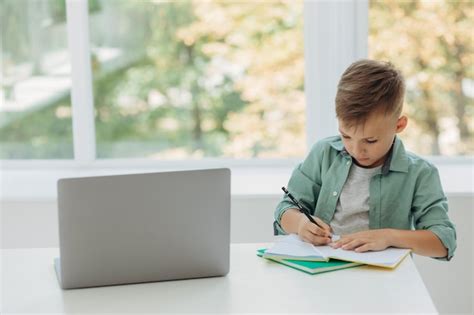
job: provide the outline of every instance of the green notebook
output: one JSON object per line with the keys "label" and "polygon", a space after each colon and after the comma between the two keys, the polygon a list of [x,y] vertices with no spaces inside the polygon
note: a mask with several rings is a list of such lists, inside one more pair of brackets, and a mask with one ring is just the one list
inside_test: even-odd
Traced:
{"label": "green notebook", "polygon": [[[330,259],[328,262],[322,261],[308,261],[288,259],[267,258],[267,259],[290,267],[310,274],[315,274],[332,271],[348,268],[359,266],[364,264],[359,263],[343,261],[334,259]],[[257,252],[258,256],[263,258],[263,255],[266,249],[258,249]]]}

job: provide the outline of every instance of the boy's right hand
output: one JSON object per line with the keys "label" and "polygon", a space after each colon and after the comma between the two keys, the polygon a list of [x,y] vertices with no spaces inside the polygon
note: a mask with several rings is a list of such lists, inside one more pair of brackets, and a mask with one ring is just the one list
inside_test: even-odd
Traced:
{"label": "boy's right hand", "polygon": [[314,245],[326,245],[331,243],[331,230],[330,226],[325,223],[325,222],[318,218],[313,216],[315,220],[321,228],[316,225],[310,221],[306,216],[302,214],[300,219],[298,223],[298,233],[299,237],[303,240]]}

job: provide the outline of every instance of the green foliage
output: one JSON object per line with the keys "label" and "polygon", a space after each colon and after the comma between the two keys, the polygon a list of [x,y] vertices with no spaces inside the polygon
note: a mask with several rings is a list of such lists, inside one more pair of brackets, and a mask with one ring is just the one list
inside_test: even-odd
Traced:
{"label": "green foliage", "polygon": [[474,74],[472,64],[474,53],[472,30],[474,26],[474,8],[471,1],[370,1],[370,58],[389,60],[402,70],[408,82],[406,112],[414,122],[402,136],[410,147],[423,154],[472,154],[474,150],[474,129],[472,128],[474,119],[474,99],[466,94],[464,85],[474,81]]}
{"label": "green foliage", "polygon": [[1,145],[0,156],[1,159],[24,159],[25,157],[33,159],[69,159],[73,158],[72,128],[72,121],[70,117],[62,119],[56,118],[56,111],[61,107],[70,109],[70,104],[69,95],[63,99],[50,106],[43,108],[32,113],[12,114],[18,116],[11,118],[11,123],[0,128],[0,141]]}
{"label": "green foliage", "polygon": [[[112,11],[118,22],[108,30],[90,29],[104,36],[93,45],[92,60],[97,152],[99,158],[149,157],[163,159],[198,158],[202,157],[263,158],[302,157],[306,149],[305,126],[303,30],[303,1],[240,2],[214,1],[182,1],[166,2],[113,0],[89,0],[89,9],[96,19]],[[472,125],[474,110],[473,98],[465,94],[462,84],[474,78],[472,43],[473,9],[468,1],[370,1],[370,57],[390,61],[402,70],[408,81],[406,110],[412,122],[404,136],[407,143],[421,154],[472,154],[474,150]],[[68,96],[41,109],[3,117],[11,123],[0,128],[0,141],[2,145],[1,158],[72,158],[71,117],[60,113],[71,109]],[[21,9],[32,3],[21,0],[1,0],[0,5],[2,35],[3,73],[8,73],[8,67],[31,59],[27,24],[20,21]],[[126,62],[111,67],[99,58],[98,48],[117,48]],[[48,0],[51,16],[65,16],[64,1]],[[440,146],[441,137],[453,130],[460,134],[454,146]]]}

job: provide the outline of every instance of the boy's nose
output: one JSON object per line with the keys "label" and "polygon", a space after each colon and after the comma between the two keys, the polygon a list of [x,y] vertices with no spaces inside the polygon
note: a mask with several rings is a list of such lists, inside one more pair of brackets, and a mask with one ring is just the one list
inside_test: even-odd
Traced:
{"label": "boy's nose", "polygon": [[352,148],[354,148],[354,152],[357,158],[358,157],[364,157],[366,153],[366,148],[364,146],[358,145],[356,145]]}

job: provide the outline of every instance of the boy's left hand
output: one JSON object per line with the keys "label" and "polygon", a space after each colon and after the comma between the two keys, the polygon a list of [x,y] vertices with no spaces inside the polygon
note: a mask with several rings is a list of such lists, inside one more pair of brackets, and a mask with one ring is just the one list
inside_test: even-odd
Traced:
{"label": "boy's left hand", "polygon": [[341,236],[341,237],[338,241],[328,244],[334,248],[341,248],[345,250],[353,250],[357,252],[376,251],[383,250],[390,246],[389,239],[390,233],[388,229],[379,229],[373,230],[363,231],[351,234]]}

